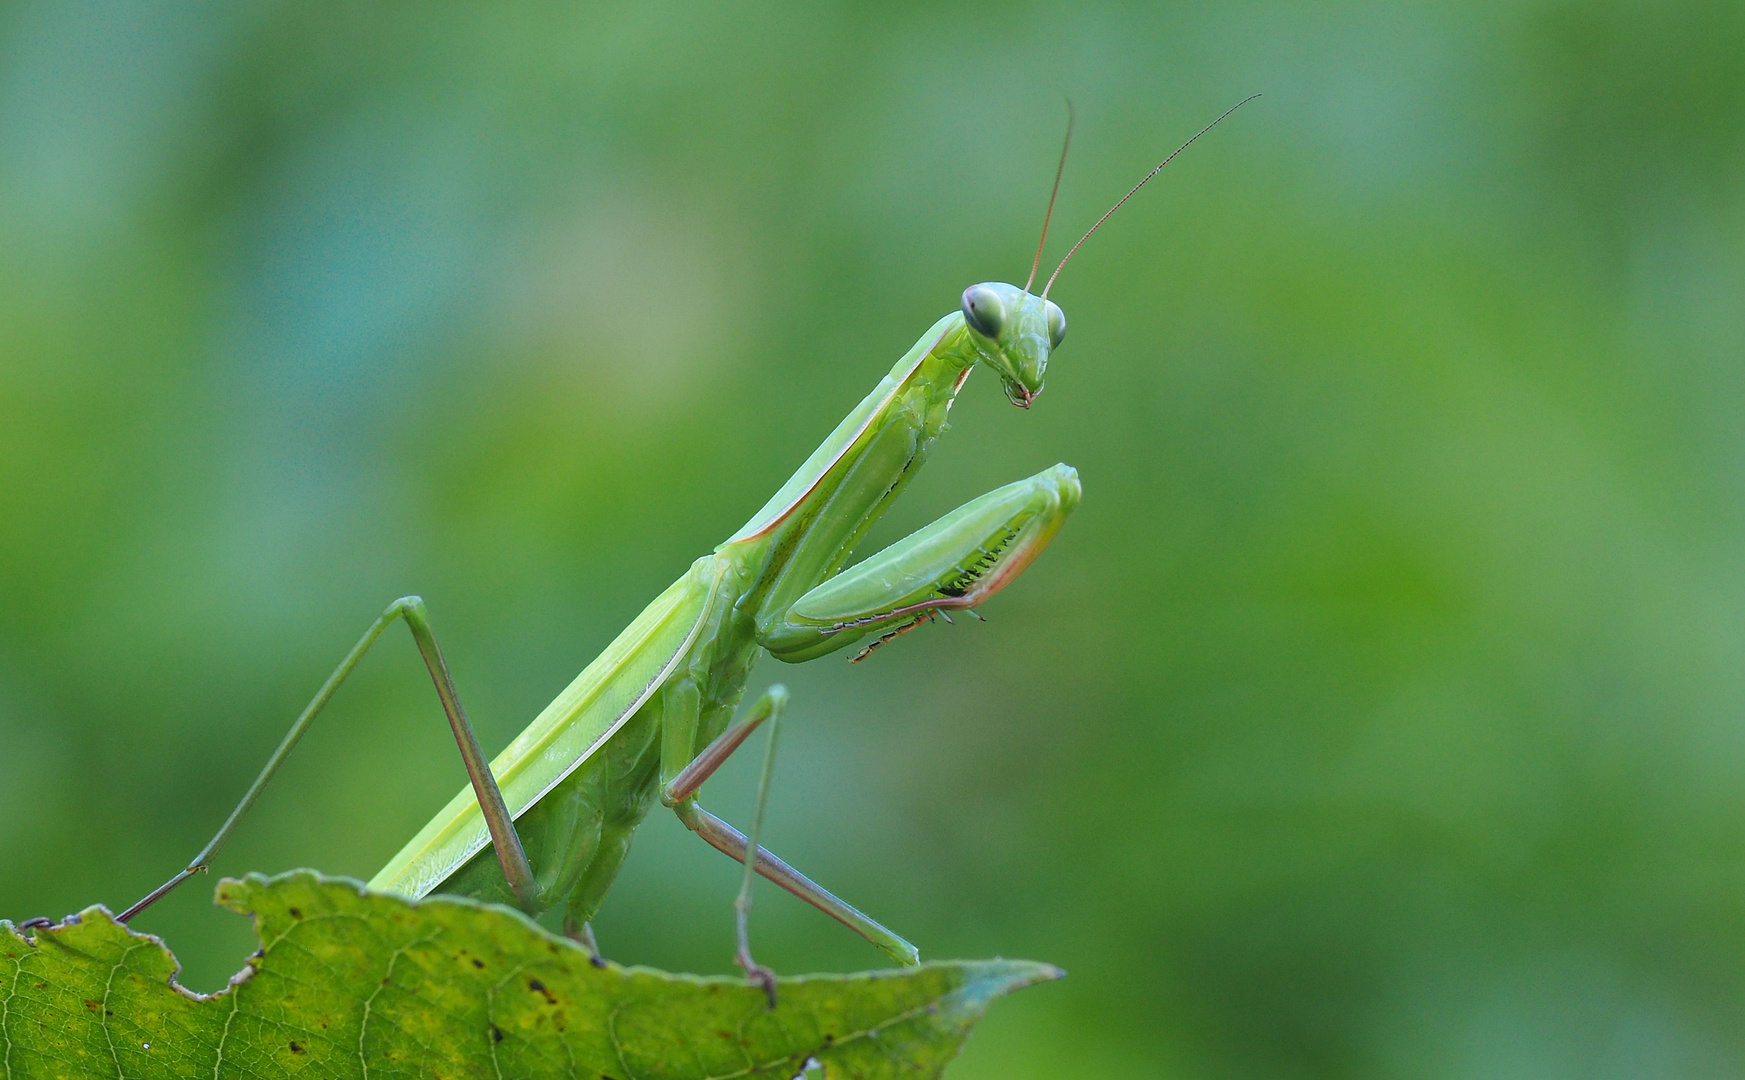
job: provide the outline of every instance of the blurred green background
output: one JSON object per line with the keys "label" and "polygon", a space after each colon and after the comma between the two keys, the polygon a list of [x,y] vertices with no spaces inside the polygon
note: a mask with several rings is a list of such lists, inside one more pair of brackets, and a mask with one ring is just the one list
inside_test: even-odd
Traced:
{"label": "blurred green background", "polygon": [[[1026,273],[1071,96],[1080,116],[1049,261],[1159,156],[1245,93],[1266,93],[1179,159],[1080,253],[1054,292],[1073,325],[1036,409],[1018,413],[984,371],[970,382],[931,464],[871,539],[869,552],[982,491],[1064,459],[1082,470],[1086,500],[1049,552],[975,624],[915,633],[863,665],[760,666],[796,691],[766,835],[772,847],[936,956],[1027,955],[1072,972],[995,1009],[955,1077],[1720,1077],[1745,1073],[1745,6],[1729,3],[752,6],[96,2],[0,8],[0,915],[15,919],[135,900],[201,845],[332,664],[387,600],[423,593],[488,749],[500,748],[661,587],[740,524],[968,283]],[[416,654],[398,630],[317,727],[216,866],[221,875],[306,866],[367,878],[464,780]],[[646,825],[598,929],[614,958],[698,971],[730,971],[733,868],[660,813]],[[210,907],[210,881],[193,883],[137,923],[169,939],[198,989],[216,989],[253,946],[247,923]],[[785,971],[877,967],[878,953],[767,886],[754,916],[759,957]],[[710,805],[744,821],[752,761],[711,785]]]}

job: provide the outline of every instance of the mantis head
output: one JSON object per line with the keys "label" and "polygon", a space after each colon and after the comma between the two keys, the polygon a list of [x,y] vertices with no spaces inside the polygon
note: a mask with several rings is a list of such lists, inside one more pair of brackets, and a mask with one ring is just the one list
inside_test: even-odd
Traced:
{"label": "mantis head", "polygon": [[1023,288],[1000,282],[987,282],[970,286],[962,295],[962,314],[980,358],[1000,374],[1007,397],[1017,406],[1027,409],[1042,390],[1049,354],[1063,343],[1067,323],[1061,308],[1047,298],[1055,280],[1085,240],[1177,155],[1238,108],[1259,95],[1252,95],[1238,102],[1172,152],[1138,182],[1080,237],[1050,275],[1039,296],[1028,291],[1036,278],[1072,134],[1072,113],[1070,100],[1067,132],[1030,275]]}
{"label": "mantis head", "polygon": [[962,298],[962,313],[972,341],[981,359],[999,374],[1009,401],[1022,408],[1028,408],[1043,389],[1045,371],[1051,352],[1060,346],[1066,331],[1066,319],[1059,305],[1007,283],[987,282],[966,288]]}

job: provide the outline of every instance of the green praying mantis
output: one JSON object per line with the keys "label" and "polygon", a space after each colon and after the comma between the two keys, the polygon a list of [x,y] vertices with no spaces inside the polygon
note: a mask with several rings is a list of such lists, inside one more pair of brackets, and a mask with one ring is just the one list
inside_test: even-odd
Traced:
{"label": "green praying mantis", "polygon": [[[775,976],[752,959],[747,925],[754,875],[760,875],[847,925],[900,964],[919,963],[916,947],[775,857],[757,843],[788,691],[773,685],[735,721],[750,673],[761,652],[794,664],[865,643],[854,660],[951,611],[970,612],[1015,580],[1048,545],[1082,497],[1076,470],[1061,463],[981,496],[846,570],[854,548],[915,475],[946,426],[950,407],[977,365],[993,370],[1011,402],[1027,410],[1041,393],[1049,360],[1066,335],[1066,315],[1047,295],[1077,247],[1175,156],[1252,97],[1237,103],[1158,164],[1076,242],[1037,295],[1032,292],[1055,199],[1052,193],[1035,259],[1024,287],[991,281],[966,288],[959,308],[937,321],[746,524],[669,586],[488,765],[461,702],[420,597],[402,597],[379,615],[302,712],[223,826],[187,867],[118,916],[123,923],[208,865],[309,726],[374,642],[396,619],[406,622],[431,676],[470,781],[367,885],[415,900],[436,892],[510,904],[534,916],[561,907],[563,929],[602,964],[590,925],[626,858],[633,833],[658,800],[707,842],[744,865],[736,906],[737,964],[774,999]],[[704,782],[764,723],[769,733],[748,836],[702,808],[697,795]],[[1066,156],[1064,145],[1053,191],[1057,194]]]}

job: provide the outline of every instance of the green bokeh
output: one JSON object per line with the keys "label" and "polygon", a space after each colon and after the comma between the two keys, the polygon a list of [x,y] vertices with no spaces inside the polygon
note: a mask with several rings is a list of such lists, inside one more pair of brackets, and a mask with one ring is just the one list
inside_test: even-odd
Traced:
{"label": "green bokeh", "polygon": [[[498,748],[663,586],[742,522],[967,283],[1026,272],[1070,96],[1080,121],[1057,213],[1053,255],[1178,140],[1249,91],[1264,96],[1177,161],[1078,255],[1055,291],[1073,326],[1037,408],[1020,414],[978,375],[929,467],[871,540],[879,546],[980,492],[1063,459],[1081,469],[1086,500],[1049,552],[975,624],[915,633],[868,663],[759,668],[796,692],[766,833],[775,849],[936,956],[1031,956],[1072,974],[994,1009],[956,1077],[1699,1077],[1745,1072],[1745,198],[1745,9],[1736,4],[834,6],[98,3],[12,4],[0,19],[0,914],[14,919],[132,901],[201,845],[320,679],[382,605],[406,591],[425,595],[487,747]],[[308,866],[368,877],[464,779],[413,649],[397,636],[345,691],[219,862],[221,873]],[[660,814],[644,829],[599,927],[610,955],[684,970],[730,971],[733,867]],[[208,990],[237,968],[253,937],[198,881],[145,916]],[[755,916],[760,958],[786,971],[871,967],[880,956],[808,908],[766,889]],[[743,821],[753,760],[713,784],[711,806]]]}

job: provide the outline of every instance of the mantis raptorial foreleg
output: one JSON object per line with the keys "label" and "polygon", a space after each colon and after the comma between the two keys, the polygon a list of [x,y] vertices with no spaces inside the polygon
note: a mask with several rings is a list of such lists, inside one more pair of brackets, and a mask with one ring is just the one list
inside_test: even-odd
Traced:
{"label": "mantis raptorial foreleg", "polygon": [[197,872],[203,872],[322,709],[391,622],[404,619],[432,677],[440,702],[448,719],[510,887],[525,909],[537,911],[539,891],[534,875],[496,781],[463,708],[420,596],[405,596],[388,606],[346,655],[288,731],[255,780],[223,825],[187,867],[119,915],[117,921],[126,922]]}
{"label": "mantis raptorial foreleg", "polygon": [[936,612],[974,608],[1016,578],[1047,545],[1080,499],[1077,472],[1065,465],[1058,465],[980,496],[815,587],[759,627],[758,641],[781,661],[798,662],[841,649],[871,633],[901,634]]}

